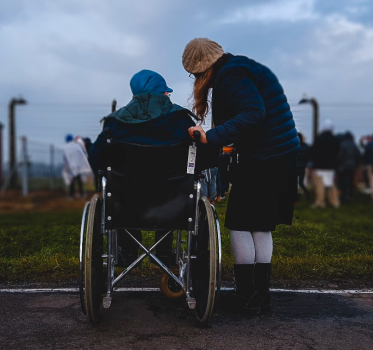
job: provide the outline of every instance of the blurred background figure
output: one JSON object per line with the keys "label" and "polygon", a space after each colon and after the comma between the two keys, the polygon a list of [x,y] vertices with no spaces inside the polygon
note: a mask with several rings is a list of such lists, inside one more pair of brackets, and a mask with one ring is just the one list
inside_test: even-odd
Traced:
{"label": "blurred background figure", "polygon": [[216,181],[218,168],[216,167],[214,168],[210,168],[202,171],[204,178],[201,182],[201,186],[202,196],[207,197],[210,201],[211,204],[215,204],[215,200],[217,196],[216,185]]}
{"label": "blurred background figure", "polygon": [[84,138],[83,139],[84,143],[87,155],[88,154],[89,154],[90,149],[92,145],[92,142],[90,138],[88,137]]}
{"label": "blurred background figure", "polygon": [[370,194],[373,201],[373,139],[371,139],[367,144],[365,148],[365,152],[364,157],[366,165],[367,172],[367,176],[369,183],[370,190]]}
{"label": "blurred background figure", "polygon": [[[84,196],[82,178],[83,180],[92,174],[92,171],[88,161],[84,143],[83,141],[83,147],[80,142],[76,142],[71,134],[67,134],[65,138],[66,143],[67,143],[64,149],[64,166],[62,170],[62,173],[65,184],[69,187],[69,197],[72,198],[74,197],[79,198]],[[75,183],[78,187],[79,192],[75,195]]]}
{"label": "blurred background figure", "polygon": [[[92,189],[96,189],[97,186],[95,177],[93,173],[92,168],[90,172],[91,173],[82,173],[80,177],[83,186],[83,190],[85,188]],[[79,145],[80,145],[84,154],[88,161],[88,156],[90,148],[92,145],[90,138],[84,138],[80,136],[75,136],[74,141]]]}
{"label": "blurred background figure", "polygon": [[310,159],[310,153],[311,149],[310,147],[305,141],[303,134],[299,133],[298,132],[298,136],[300,141],[300,148],[297,154],[297,167],[298,181],[299,185],[303,192],[305,196],[309,201],[310,198],[310,194],[304,183],[307,164],[309,163]]}
{"label": "blurred background figure", "polygon": [[354,190],[354,183],[355,173],[360,163],[361,159],[361,155],[359,150],[357,146],[354,141],[354,138],[351,132],[346,132],[343,136],[339,147],[338,162],[338,180],[339,188],[341,191],[341,199],[342,203],[348,203],[353,200]]}
{"label": "blurred background figure", "polygon": [[74,139],[75,142],[81,147],[83,152],[86,156],[88,159],[88,154],[84,140],[81,136],[76,136]]}
{"label": "blurred background figure", "polygon": [[335,184],[335,177],[338,164],[339,144],[339,140],[333,135],[334,125],[328,118],[322,125],[320,129],[320,134],[317,136],[311,149],[311,160],[313,164],[313,172],[312,177],[315,193],[315,203],[311,206],[315,208],[320,207],[325,207],[325,187],[327,190],[329,204],[337,209],[340,205],[337,188]]}
{"label": "blurred background figure", "polygon": [[373,137],[371,136],[362,136],[360,140],[360,145],[364,150],[363,159],[362,157],[363,167],[363,173],[365,185],[365,189],[362,191],[366,194],[370,194],[372,193],[371,189],[370,180],[368,174],[368,168],[371,163],[372,165],[371,158],[371,150],[367,146],[373,141]]}

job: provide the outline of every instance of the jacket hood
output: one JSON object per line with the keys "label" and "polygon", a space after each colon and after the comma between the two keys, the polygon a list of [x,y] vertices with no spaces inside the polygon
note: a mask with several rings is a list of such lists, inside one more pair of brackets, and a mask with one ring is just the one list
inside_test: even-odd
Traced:
{"label": "jacket hood", "polygon": [[124,107],[112,113],[103,119],[113,117],[120,121],[124,123],[141,123],[149,120],[154,119],[166,114],[174,112],[180,110],[184,110],[184,108],[176,104],[172,103],[169,97],[161,93],[151,92],[145,92],[134,96],[134,98]]}

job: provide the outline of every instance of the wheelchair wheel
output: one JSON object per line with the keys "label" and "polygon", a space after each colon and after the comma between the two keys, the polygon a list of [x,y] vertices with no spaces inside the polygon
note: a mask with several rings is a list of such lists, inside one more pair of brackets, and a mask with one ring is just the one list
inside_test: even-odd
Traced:
{"label": "wheelchair wheel", "polygon": [[193,295],[196,301],[195,313],[198,319],[201,323],[207,323],[212,313],[214,307],[217,271],[217,254],[216,250],[217,246],[216,235],[217,235],[213,212],[210,203],[206,198],[202,198],[199,202],[198,207],[198,232],[196,236],[193,236],[192,245],[192,281]]}
{"label": "wheelchair wheel", "polygon": [[81,310],[85,315],[87,314],[85,304],[85,289],[84,266],[85,248],[87,215],[90,204],[88,201],[85,205],[83,212],[81,226],[80,239],[79,262],[79,294],[80,298]]}
{"label": "wheelchair wheel", "polygon": [[101,209],[102,205],[99,197],[96,193],[91,200],[88,217],[86,237],[85,256],[85,271],[84,275],[85,279],[85,304],[88,317],[91,323],[95,323],[98,321],[99,313],[102,301],[102,293],[104,292],[105,280],[103,276],[103,236],[101,233]]}
{"label": "wheelchair wheel", "polygon": [[[176,299],[181,297],[184,295],[184,291],[167,273],[163,273],[162,276],[160,287],[161,292],[168,298],[171,299]],[[171,269],[172,272],[177,276],[178,276],[179,271],[178,267]]]}

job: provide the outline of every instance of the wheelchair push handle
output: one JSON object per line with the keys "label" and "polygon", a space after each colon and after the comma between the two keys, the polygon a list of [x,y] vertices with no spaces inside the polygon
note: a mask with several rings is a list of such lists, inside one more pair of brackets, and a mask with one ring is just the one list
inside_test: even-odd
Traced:
{"label": "wheelchair push handle", "polygon": [[193,132],[193,139],[198,143],[200,143],[201,138],[201,134],[200,131],[196,130],[194,131]]}

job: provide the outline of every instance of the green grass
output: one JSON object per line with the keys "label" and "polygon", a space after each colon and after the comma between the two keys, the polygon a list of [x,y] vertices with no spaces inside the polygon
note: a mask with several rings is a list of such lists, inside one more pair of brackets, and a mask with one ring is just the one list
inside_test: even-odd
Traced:
{"label": "green grass", "polygon": [[[309,209],[307,204],[303,203],[296,208],[293,226],[279,226],[274,233],[273,278],[287,280],[368,280],[373,278],[373,226],[371,215],[373,208],[367,197],[359,197],[354,204],[343,206],[338,209],[329,208],[323,209]],[[58,213],[12,214],[0,215],[0,280],[10,282],[19,280],[54,281],[77,279],[81,211],[67,211]],[[223,260],[224,271],[230,271],[234,262],[230,243],[229,230],[224,227],[226,201],[216,204],[222,230]],[[150,245],[153,241],[153,235],[144,232],[143,242]],[[142,267],[142,273],[151,273],[152,269],[149,263],[145,262]]]}
{"label": "green grass", "polygon": [[79,252],[79,237],[81,214],[80,210],[71,212],[53,213],[13,214],[0,215],[0,221],[1,225],[0,234],[0,280],[25,280],[33,279],[43,281],[53,281],[76,277],[79,264],[78,256]]}

